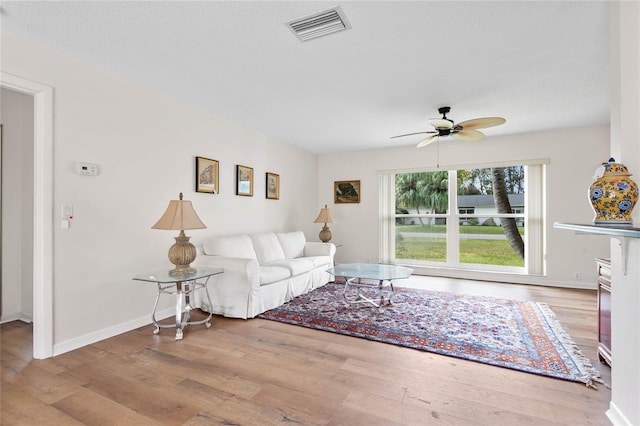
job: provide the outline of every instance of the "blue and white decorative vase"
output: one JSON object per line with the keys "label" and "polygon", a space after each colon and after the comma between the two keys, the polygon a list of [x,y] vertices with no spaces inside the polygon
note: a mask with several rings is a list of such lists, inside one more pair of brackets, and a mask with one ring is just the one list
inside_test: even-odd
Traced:
{"label": "blue and white decorative vase", "polygon": [[638,199],[638,188],[636,184],[630,177],[631,175],[625,165],[621,163],[616,163],[615,159],[611,158],[608,163],[604,163],[595,171],[594,180],[589,189],[589,197],[593,208],[596,214],[594,221],[594,225],[617,226],[623,226],[628,227],[632,226],[632,222],[631,213]]}

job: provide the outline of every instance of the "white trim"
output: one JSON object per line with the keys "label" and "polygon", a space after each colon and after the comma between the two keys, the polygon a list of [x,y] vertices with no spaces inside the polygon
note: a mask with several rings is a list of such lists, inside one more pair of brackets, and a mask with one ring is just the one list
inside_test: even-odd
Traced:
{"label": "white trim", "polygon": [[613,425],[620,426],[632,426],[631,422],[617,406],[613,401],[610,401],[610,409],[605,412],[606,415]]}
{"label": "white trim", "polygon": [[52,271],[53,231],[53,88],[49,86],[0,71],[0,86],[12,90],[34,96],[34,214],[33,269],[33,358],[38,359],[53,357],[53,306],[52,287],[53,275]]}
{"label": "white trim", "polygon": [[[127,332],[146,326],[152,323],[150,315],[146,315],[141,317],[103,329],[59,343],[55,344],[53,348],[53,355],[56,356],[115,336]],[[175,306],[156,313],[156,319],[161,320],[171,317],[175,317]],[[166,332],[171,333],[175,333],[175,329],[169,328]]]}
{"label": "white trim", "polygon": [[456,265],[460,264],[459,254],[460,242],[460,234],[459,226],[449,226],[452,224],[458,224],[459,218],[457,199],[457,195],[453,196],[449,196],[452,194],[457,194],[457,171],[461,169],[448,169],[448,208],[446,216],[446,234],[445,238],[446,244],[446,258],[448,263]]}
{"label": "white trim", "polygon": [[526,187],[525,218],[526,222],[525,227],[526,250],[525,251],[525,269],[529,274],[536,275],[544,275],[546,269],[545,252],[545,206],[546,202],[545,191],[545,181],[546,171],[543,165],[533,166],[529,165],[525,167],[525,189]]}
{"label": "white trim", "polygon": [[412,173],[455,170],[476,169],[517,166],[542,165],[548,165],[551,161],[547,158],[540,158],[542,159],[519,160],[511,160],[498,162],[484,163],[462,164],[456,165],[454,164],[441,167],[432,167],[434,166],[418,168],[398,169],[378,170],[378,174],[383,175],[388,175],[400,173]]}
{"label": "white trim", "polygon": [[[399,217],[410,217],[445,218],[447,224],[457,223],[461,215],[458,211],[457,197],[448,196],[448,213],[440,214],[396,214],[390,211],[395,204],[391,198],[395,193],[395,175],[399,174],[425,172],[416,170],[397,170],[392,173],[379,172],[380,189],[379,193],[380,199],[387,199],[388,206],[380,202],[379,219],[381,236],[379,249],[381,262],[405,264],[418,270],[424,270],[426,275],[473,279],[479,274],[486,276],[485,280],[503,282],[517,282],[525,284],[540,284],[539,280],[519,278],[528,276],[537,277],[545,275],[545,222],[545,197],[545,165],[550,161],[543,159],[525,161],[525,184],[528,189],[525,195],[525,214],[504,214],[492,213],[491,217],[524,217],[526,222],[524,267],[506,267],[491,265],[476,266],[460,262],[459,255],[460,234],[458,226],[446,226],[446,238],[447,261],[441,265],[437,262],[422,262],[418,265],[407,259],[396,259],[395,254],[396,245],[394,227],[395,219]],[[437,171],[448,171],[448,190],[450,195],[457,193],[457,172],[465,169],[456,169],[448,166]],[[559,284],[554,283],[544,284],[551,286],[566,286],[572,288],[585,288],[583,283],[572,282]],[[495,279],[493,275],[501,277],[508,275],[515,278],[507,279]],[[465,166],[469,168],[485,168],[486,164],[475,166]],[[493,164],[494,167],[510,167],[506,164]],[[461,216],[485,217],[485,214]],[[392,190],[386,188],[391,185]]]}
{"label": "white trim", "polygon": [[576,289],[597,290],[596,283],[577,281],[552,281],[543,276],[503,272],[497,272],[470,270],[425,266],[420,266],[412,264],[397,263],[413,268],[415,275],[451,278],[505,283],[538,285],[552,287],[571,288]]}
{"label": "white trim", "polygon": [[33,322],[33,319],[31,315],[23,313],[17,313],[12,315],[4,316],[0,317],[0,324],[2,324],[14,321],[21,321],[25,323],[29,324]]}
{"label": "white trim", "polygon": [[382,217],[379,221],[379,262],[384,263],[391,263],[388,247],[395,238],[395,236],[391,234],[391,228],[389,225],[389,220],[393,220],[395,212],[393,209],[395,203],[390,203],[390,194],[395,193],[395,187],[388,175],[379,175],[379,187],[380,191],[379,202],[379,211]]}

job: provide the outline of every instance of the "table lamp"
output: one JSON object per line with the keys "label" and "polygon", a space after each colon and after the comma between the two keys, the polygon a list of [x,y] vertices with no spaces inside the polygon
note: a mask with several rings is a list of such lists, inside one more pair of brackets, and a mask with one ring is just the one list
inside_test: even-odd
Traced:
{"label": "table lamp", "polygon": [[319,234],[320,240],[325,243],[330,241],[332,237],[330,229],[327,227],[327,223],[336,223],[336,222],[326,204],[325,203],[325,207],[321,209],[320,213],[315,220],[314,223],[324,223],[323,227]]}
{"label": "table lamp", "polygon": [[180,230],[179,236],[175,237],[176,242],[170,248],[168,254],[168,258],[176,267],[168,272],[171,275],[185,275],[191,273],[196,272],[196,269],[191,267],[190,263],[194,261],[196,257],[196,249],[194,245],[188,241],[191,238],[185,235],[184,230],[199,229],[205,229],[206,227],[199,218],[194,209],[191,202],[183,200],[183,194],[179,193],[179,200],[171,200],[166,210],[162,216],[151,229],[174,230]]}

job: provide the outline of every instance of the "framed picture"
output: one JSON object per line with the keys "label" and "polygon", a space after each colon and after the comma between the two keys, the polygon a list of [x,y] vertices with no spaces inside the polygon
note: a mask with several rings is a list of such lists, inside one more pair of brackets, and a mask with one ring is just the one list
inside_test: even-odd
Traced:
{"label": "framed picture", "polygon": [[272,199],[279,200],[279,175],[277,174],[266,172],[266,199]]}
{"label": "framed picture", "polygon": [[236,168],[236,195],[247,196],[253,196],[253,168],[237,165]]}
{"label": "framed picture", "polygon": [[218,194],[219,192],[219,163],[218,161],[202,157],[196,157],[196,192]]}
{"label": "framed picture", "polygon": [[336,204],[341,203],[360,203],[360,195],[361,189],[360,184],[360,180],[352,180],[348,181],[334,181],[334,201]]}

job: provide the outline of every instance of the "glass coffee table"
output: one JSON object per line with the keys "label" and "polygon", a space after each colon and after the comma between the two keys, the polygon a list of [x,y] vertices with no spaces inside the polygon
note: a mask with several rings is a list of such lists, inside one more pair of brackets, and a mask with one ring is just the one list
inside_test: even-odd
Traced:
{"label": "glass coffee table", "polygon": [[[205,320],[191,321],[190,312],[193,308],[191,301],[191,297],[196,290],[200,289],[204,290],[209,306],[213,306],[207,289],[207,284],[211,276],[222,274],[225,270],[222,268],[198,267],[197,271],[190,273],[179,275],[174,275],[165,270],[152,273],[138,274],[132,280],[151,282],[156,283],[158,291],[152,313],[152,321],[156,328],[153,334],[158,334],[161,328],[176,328],[176,340],[182,340],[184,327],[188,325],[205,324],[206,328],[211,328],[211,312]],[[163,324],[157,321],[155,317],[159,299],[161,294],[175,294],[176,298],[175,317],[175,323],[171,324]]]}
{"label": "glass coffee table", "polygon": [[[345,286],[343,292],[344,301],[349,305],[351,304],[368,303],[381,310],[383,309],[385,304],[391,304],[394,290],[393,285],[393,280],[400,279],[406,279],[413,273],[413,269],[402,266],[383,264],[355,263],[351,264],[341,264],[326,271],[335,277],[341,277],[345,278]],[[362,292],[363,287],[377,290],[374,298],[365,296]],[[354,287],[357,289],[355,298],[349,295],[349,287]],[[361,280],[370,280],[377,281],[377,284],[364,282]]]}

